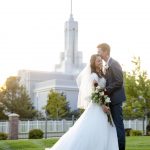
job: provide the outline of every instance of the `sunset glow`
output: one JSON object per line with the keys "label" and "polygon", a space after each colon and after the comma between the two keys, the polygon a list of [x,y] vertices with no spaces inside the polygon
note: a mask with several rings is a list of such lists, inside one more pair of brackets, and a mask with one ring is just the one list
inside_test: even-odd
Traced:
{"label": "sunset glow", "polygon": [[[58,64],[60,52],[64,51],[64,23],[69,19],[70,11],[70,0],[57,0],[53,1],[45,0],[46,1],[39,0],[28,0],[24,1],[20,0],[8,0],[4,1],[0,1],[0,84],[4,83],[7,77],[13,75],[17,75],[17,71],[21,69],[27,69],[51,71],[53,70],[55,64]],[[111,47],[111,55],[121,63],[126,71],[131,69],[131,58],[135,55],[141,57],[142,65],[144,69],[150,72],[149,68],[150,64],[149,58],[150,44],[149,40],[150,38],[150,6],[148,0],[140,1],[142,0],[128,0],[124,1],[116,0],[109,0],[101,1],[97,0],[93,1],[89,0],[73,0],[73,15],[75,20],[78,21],[79,29],[78,50],[83,52],[83,56],[84,62],[87,62],[91,54],[96,52],[96,45],[102,42],[107,42]]]}

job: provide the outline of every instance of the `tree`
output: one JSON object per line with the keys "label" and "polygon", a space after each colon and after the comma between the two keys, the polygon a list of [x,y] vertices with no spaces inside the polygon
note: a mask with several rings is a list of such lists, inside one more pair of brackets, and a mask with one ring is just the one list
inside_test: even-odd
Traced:
{"label": "tree", "polygon": [[55,119],[60,119],[66,117],[69,113],[70,111],[69,104],[66,99],[66,98],[63,93],[59,93],[55,91],[51,90],[50,91],[48,95],[47,106],[46,104],[45,108],[47,112],[50,117],[50,118]]}
{"label": "tree", "polygon": [[3,87],[1,87],[0,90],[0,118],[1,120],[5,120],[9,118],[4,114],[5,106],[3,103],[4,98],[4,94]]}
{"label": "tree", "polygon": [[81,116],[85,109],[81,109],[79,108],[75,110],[74,110],[69,113],[67,117],[70,118],[72,118],[73,115],[75,118],[79,118]]}
{"label": "tree", "polygon": [[15,113],[19,114],[20,118],[32,118],[36,116],[37,112],[37,111],[33,109],[33,106],[30,99],[29,95],[28,95],[26,90],[25,87],[19,84],[19,78],[15,76],[10,76],[12,77],[7,78],[5,85],[1,90],[0,93],[0,101],[3,105],[3,112],[5,111],[11,113]]}
{"label": "tree", "polygon": [[125,73],[125,86],[127,99],[124,108],[124,114],[125,118],[130,119],[137,118],[141,118],[145,116],[150,110],[150,81],[147,76],[147,72],[142,70],[141,68],[141,64],[140,59],[139,57],[134,57],[132,61],[134,68],[131,73]]}

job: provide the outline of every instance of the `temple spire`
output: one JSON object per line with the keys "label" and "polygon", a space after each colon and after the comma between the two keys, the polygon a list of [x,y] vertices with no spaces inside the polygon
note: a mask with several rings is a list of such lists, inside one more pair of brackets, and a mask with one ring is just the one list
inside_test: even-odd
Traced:
{"label": "temple spire", "polygon": [[72,0],[71,1],[71,10],[70,14],[72,17]]}
{"label": "temple spire", "polygon": [[78,72],[82,67],[83,69],[84,64],[82,62],[82,52],[78,51],[78,22],[76,21],[74,21],[72,11],[72,0],[68,0],[70,1],[70,16],[68,20],[68,21],[65,22],[64,29],[64,35],[65,39],[64,44],[64,52],[61,53],[60,58],[60,63],[56,65],[55,70],[57,72],[61,72],[69,74],[73,74]]}
{"label": "temple spire", "polygon": [[72,0],[71,0],[71,4],[70,13],[70,18],[69,19],[71,22],[74,21],[72,11]]}

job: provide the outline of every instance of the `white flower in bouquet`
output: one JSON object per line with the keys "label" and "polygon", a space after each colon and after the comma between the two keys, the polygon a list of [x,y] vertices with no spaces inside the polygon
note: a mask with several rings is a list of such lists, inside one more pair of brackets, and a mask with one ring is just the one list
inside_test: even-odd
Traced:
{"label": "white flower in bouquet", "polygon": [[100,96],[104,96],[104,92],[102,92],[104,91],[100,92]]}
{"label": "white flower in bouquet", "polygon": [[96,88],[95,93],[99,93],[99,90],[97,89]]}
{"label": "white flower in bouquet", "polygon": [[108,96],[105,100],[106,103],[110,103],[111,102],[109,97]]}
{"label": "white flower in bouquet", "polygon": [[99,86],[97,86],[96,89],[100,90],[102,88]]}

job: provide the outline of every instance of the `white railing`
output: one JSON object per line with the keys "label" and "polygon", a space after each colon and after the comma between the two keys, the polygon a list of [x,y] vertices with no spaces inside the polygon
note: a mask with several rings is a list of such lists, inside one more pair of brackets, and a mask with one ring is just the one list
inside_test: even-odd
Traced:
{"label": "white railing", "polygon": [[8,133],[8,122],[0,122],[0,132]]}
{"label": "white railing", "polygon": [[[19,121],[19,138],[28,138],[28,134],[30,130],[35,129],[40,129],[45,133],[46,130],[47,137],[55,137],[60,136],[66,132],[73,124],[73,122],[68,120],[55,121],[49,120],[47,122],[47,129],[46,126],[46,121],[44,120],[38,120],[34,121]],[[9,127],[8,121],[4,122],[0,122],[0,132],[8,133]]]}
{"label": "white railing", "polygon": [[[47,123],[47,129],[46,126],[46,121],[44,120],[38,120],[34,121],[19,121],[19,138],[28,138],[28,134],[31,129],[40,129],[45,133],[46,130],[46,136],[49,137],[57,137],[62,135],[73,125],[73,121],[65,120],[58,121],[48,120]],[[125,120],[124,122],[125,128],[131,128],[135,130],[143,130],[143,121],[141,120]],[[8,133],[9,127],[8,121],[4,122],[0,122],[0,132]],[[146,131],[147,120],[146,122],[145,120],[145,130]],[[44,136],[45,138],[45,135]]]}
{"label": "white railing", "polygon": [[[142,131],[143,129],[143,120],[140,120],[136,119],[134,120],[125,120],[124,123],[125,128],[130,128],[135,130],[139,130]],[[146,119],[144,122],[144,129],[146,132],[146,127],[148,123]]]}

